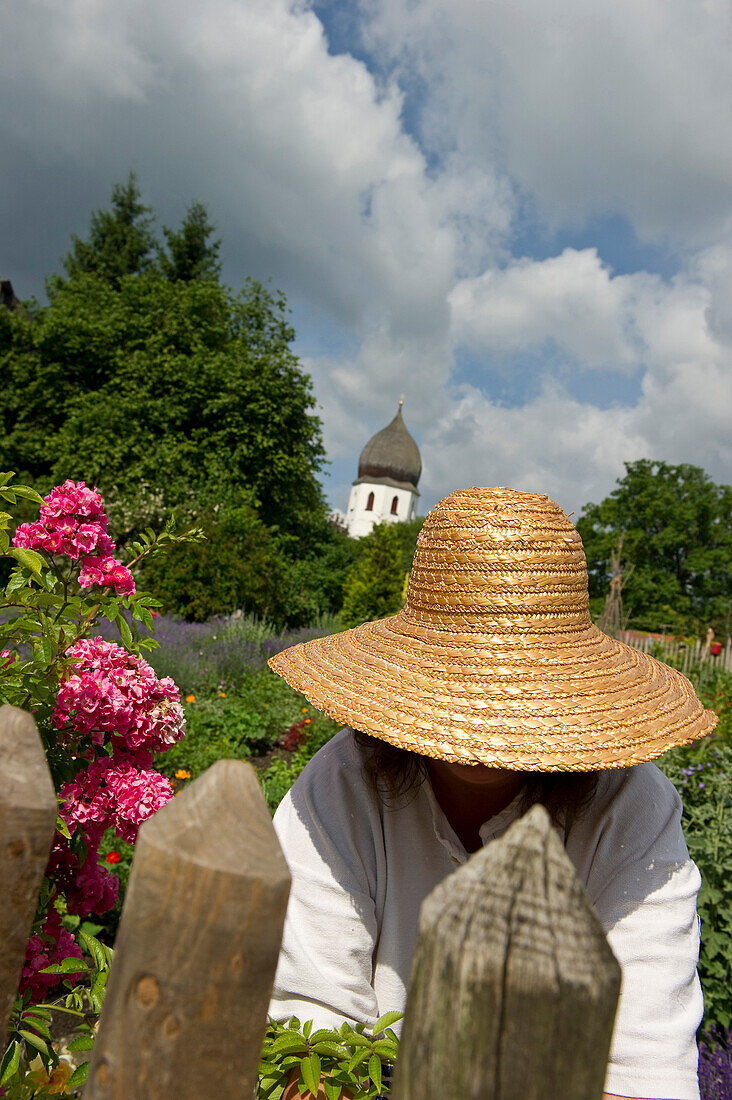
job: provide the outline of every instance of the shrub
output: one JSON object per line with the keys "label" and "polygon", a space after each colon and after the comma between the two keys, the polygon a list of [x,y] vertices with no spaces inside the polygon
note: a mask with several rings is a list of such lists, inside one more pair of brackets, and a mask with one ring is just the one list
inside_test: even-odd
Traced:
{"label": "shrub", "polygon": [[391,1026],[403,1016],[398,1012],[387,1012],[376,1021],[372,1033],[367,1033],[364,1025],[344,1021],[339,1029],[313,1029],[312,1020],[302,1025],[295,1016],[285,1025],[270,1019],[264,1043],[259,1069],[257,1100],[278,1100],[290,1076],[299,1069],[298,1085],[301,1095],[317,1096],[321,1082],[328,1100],[338,1100],[343,1095],[358,1100],[373,1100],[388,1093],[387,1083],[397,1055],[399,1041]]}
{"label": "shrub", "polygon": [[[91,1025],[101,1006],[112,952],[95,937],[102,927],[87,920],[113,908],[120,882],[100,858],[104,830],[113,830],[121,840],[133,845],[140,824],[173,796],[170,781],[153,767],[153,752],[164,752],[184,735],[184,719],[175,682],[157,676],[140,652],[156,645],[149,633],[138,635],[137,620],[152,630],[152,601],[137,592],[130,567],[175,538],[170,529],[157,539],[151,534],[133,546],[134,559],[126,565],[116,558],[100,494],[81,483],[67,481],[42,499],[31,489],[12,484],[12,474],[1,474],[0,496],[11,505],[22,499],[41,504],[39,519],[18,526],[10,546],[10,513],[0,513],[0,553],[16,560],[0,602],[2,701],[31,711],[40,733],[59,804],[54,842],[44,878],[9,1025],[8,1044],[0,1066],[0,1083],[8,1100],[28,1095],[27,1086],[35,1077],[48,1079],[59,1063],[49,1028],[52,1010],[78,1017],[88,1034],[79,1040],[90,1043]],[[116,628],[118,642],[91,636],[102,617]],[[63,1080],[68,1090],[82,1086],[87,1064]],[[40,1058],[40,1068],[31,1070],[31,1062]]]}
{"label": "shrub", "polygon": [[732,807],[732,747],[711,736],[695,745],[676,748],[665,754],[657,763],[678,789],[683,803],[683,827],[690,854],[699,868],[703,879],[697,907],[701,922],[701,944],[699,971],[705,1002],[703,1030],[710,1034],[718,1027],[728,1029],[732,1023],[732,832],[729,827],[729,814]]}

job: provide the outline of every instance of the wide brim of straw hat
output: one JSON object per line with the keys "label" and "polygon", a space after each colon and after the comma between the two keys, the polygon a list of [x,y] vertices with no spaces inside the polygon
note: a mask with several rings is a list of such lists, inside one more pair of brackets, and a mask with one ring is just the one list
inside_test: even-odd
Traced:
{"label": "wide brim of straw hat", "polygon": [[546,497],[503,489],[471,489],[449,495],[429,516],[420,534],[405,607],[395,615],[289,648],[269,659],[270,667],[314,705],[339,722],[415,753],[452,762],[539,771],[582,771],[631,766],[658,757],[671,747],[696,741],[712,731],[718,717],[702,706],[689,680],[674,668],[602,632],[589,620],[586,570],[580,537],[560,508]]}

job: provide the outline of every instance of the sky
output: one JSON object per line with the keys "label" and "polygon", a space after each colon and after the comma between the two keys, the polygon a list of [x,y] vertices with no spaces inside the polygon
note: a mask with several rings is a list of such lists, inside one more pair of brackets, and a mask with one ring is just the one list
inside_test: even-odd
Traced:
{"label": "sky", "polygon": [[403,392],[405,422],[422,450],[421,515],[453,488],[498,484],[551,495],[569,512],[608,495],[627,462],[645,458],[702,466],[717,482],[732,483],[732,0],[449,0],[44,0],[0,0],[0,276],[11,279],[18,297],[42,296],[45,276],[59,269],[72,232],[85,236],[90,210],[107,205],[113,184],[133,170],[161,225],[177,226],[191,201],[204,201],[222,239],[223,279],[236,288],[251,275],[286,293],[297,335],[295,350],[311,375],[330,463],[323,481],[331,506],[345,509],[360,449],[393,416]]}

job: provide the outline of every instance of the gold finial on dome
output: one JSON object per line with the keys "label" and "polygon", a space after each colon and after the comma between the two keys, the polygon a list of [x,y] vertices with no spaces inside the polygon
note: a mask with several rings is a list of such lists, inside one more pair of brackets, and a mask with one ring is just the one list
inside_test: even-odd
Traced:
{"label": "gold finial on dome", "polygon": [[404,402],[404,396],[403,392],[400,396],[399,405],[400,410],[403,406]]}

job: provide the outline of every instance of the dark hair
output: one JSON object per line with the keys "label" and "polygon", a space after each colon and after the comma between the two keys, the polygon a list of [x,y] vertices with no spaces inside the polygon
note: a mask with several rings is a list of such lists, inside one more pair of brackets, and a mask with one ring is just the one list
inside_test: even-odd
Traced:
{"label": "dark hair", "polygon": [[[360,731],[354,731],[355,739],[362,753],[364,777],[386,807],[394,808],[413,799],[428,775],[427,768],[428,758],[417,753],[402,749]],[[579,772],[533,772],[525,772],[526,779],[521,808],[522,813],[538,802],[545,807],[554,825],[563,829],[567,835],[576,820],[584,814],[595,797],[602,772],[595,771]]]}

